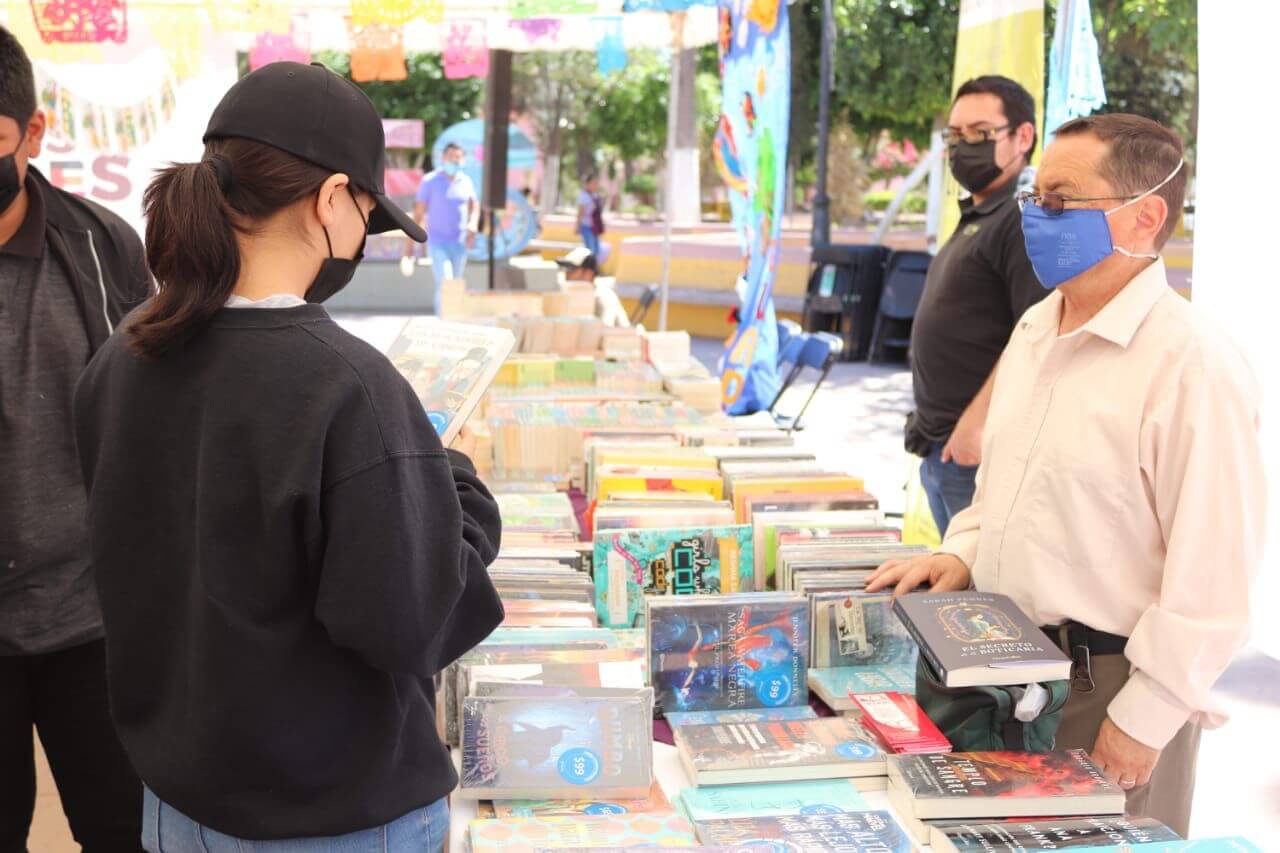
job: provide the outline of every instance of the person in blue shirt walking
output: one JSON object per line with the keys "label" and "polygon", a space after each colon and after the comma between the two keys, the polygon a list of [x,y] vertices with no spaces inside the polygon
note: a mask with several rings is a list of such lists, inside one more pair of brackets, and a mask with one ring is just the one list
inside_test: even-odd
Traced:
{"label": "person in blue shirt walking", "polygon": [[428,237],[427,245],[435,284],[433,306],[436,313],[440,313],[442,283],[446,280],[462,278],[465,272],[468,249],[473,245],[477,231],[479,208],[478,199],[473,182],[462,170],[466,155],[460,146],[451,142],[443,150],[441,167],[424,176],[417,192],[413,220],[424,224]]}

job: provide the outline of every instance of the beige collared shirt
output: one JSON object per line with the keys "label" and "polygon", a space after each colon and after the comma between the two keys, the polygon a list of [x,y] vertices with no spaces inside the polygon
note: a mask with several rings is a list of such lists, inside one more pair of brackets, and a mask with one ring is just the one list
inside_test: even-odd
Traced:
{"label": "beige collared shirt", "polygon": [[1248,636],[1250,586],[1262,558],[1266,492],[1258,435],[1259,387],[1244,357],[1222,333],[1168,287],[1163,262],[1158,260],[1137,276],[1080,330],[1058,335],[1063,299],[1057,291],[1023,315],[998,366],[973,505],[953,519],[942,549],[969,564],[976,588],[1007,594],[1041,626],[1073,619],[1102,631],[1129,637],[1125,652],[1133,675],[1109,707],[1109,716],[1125,733],[1154,748],[1162,748],[1189,718],[1214,728],[1226,720],[1209,691]]}

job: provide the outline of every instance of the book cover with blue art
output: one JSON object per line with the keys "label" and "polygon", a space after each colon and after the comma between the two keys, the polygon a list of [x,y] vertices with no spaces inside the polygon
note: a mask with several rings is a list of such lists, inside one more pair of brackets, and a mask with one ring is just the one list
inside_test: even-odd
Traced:
{"label": "book cover with blue art", "polygon": [[661,815],[633,814],[602,816],[569,816],[508,819],[475,820],[470,823],[468,831],[471,853],[535,853],[539,851],[587,848],[597,850],[659,847],[664,848],[689,848],[697,845],[692,825],[681,815],[670,813]]}
{"label": "book cover with blue art", "polygon": [[817,592],[812,595],[812,667],[819,668],[869,666],[899,666],[914,669],[918,653],[917,643],[893,612],[893,599],[891,595],[839,592]]}
{"label": "book cover with blue art", "polygon": [[895,692],[915,696],[916,666],[893,665],[888,666],[836,667],[832,668],[810,669],[808,673],[808,686],[834,710],[852,710],[856,707],[849,694]]}
{"label": "book cover with blue art", "polygon": [[744,592],[754,588],[754,570],[750,524],[701,528],[631,529],[600,531],[594,537],[594,572],[597,611],[602,623],[609,627],[630,627],[635,623],[643,608],[644,597],[654,595],[689,595]]}
{"label": "book cover with blue art", "polygon": [[463,701],[461,738],[462,768],[459,795],[469,799],[515,799],[642,798],[649,795],[652,783],[652,692],[647,688],[639,690],[584,689],[570,701],[553,695],[470,697]]}
{"label": "book cover with blue art", "polygon": [[746,818],[697,822],[695,827],[699,840],[704,844],[734,847],[760,853],[911,853],[913,846],[906,834],[887,811],[865,811],[859,812]]}
{"label": "book cover with blue art", "polygon": [[647,600],[650,674],[657,702],[665,712],[766,708],[805,705],[809,701],[805,678],[809,652],[808,599],[803,596],[783,593],[738,595],[701,598],[651,598]]}

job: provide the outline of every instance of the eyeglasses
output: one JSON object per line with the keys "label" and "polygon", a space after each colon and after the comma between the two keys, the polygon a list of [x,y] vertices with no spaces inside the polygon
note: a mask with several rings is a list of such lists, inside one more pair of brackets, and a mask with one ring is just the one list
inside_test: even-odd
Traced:
{"label": "eyeglasses", "polygon": [[995,140],[997,133],[1009,130],[1011,125],[1007,124],[999,127],[987,129],[959,130],[952,128],[946,128],[941,133],[942,142],[948,147],[954,147],[962,143],[977,144]]}
{"label": "eyeglasses", "polygon": [[1057,193],[1049,192],[1037,194],[1030,191],[1021,191],[1015,197],[1020,209],[1024,209],[1028,203],[1038,206],[1047,216],[1057,216],[1062,214],[1069,204],[1076,204],[1103,201],[1129,201],[1139,197],[1138,195],[1106,197],[1072,197]]}

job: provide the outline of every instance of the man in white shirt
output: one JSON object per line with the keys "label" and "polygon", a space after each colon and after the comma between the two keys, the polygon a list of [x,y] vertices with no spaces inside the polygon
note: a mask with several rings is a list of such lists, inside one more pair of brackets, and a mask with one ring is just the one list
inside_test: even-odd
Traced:
{"label": "man in white shirt", "polygon": [[1076,119],[1059,128],[1037,174],[1035,194],[1021,199],[1026,246],[1037,278],[1054,293],[1023,315],[998,366],[974,504],[955,518],[938,553],[880,567],[867,589],[895,587],[898,595],[927,583],[936,591],[975,588],[1009,595],[1052,636],[1077,663],[1059,736],[1059,748],[1084,748],[1129,793],[1129,812],[1154,817],[1187,835],[1200,730],[1226,721],[1209,690],[1247,638],[1250,588],[1259,566],[1264,535],[1265,488],[1258,436],[1259,389],[1249,366],[1229,340],[1168,286],[1159,252],[1174,230],[1187,183],[1181,142],[1173,132],[1137,115],[1105,115]]}

